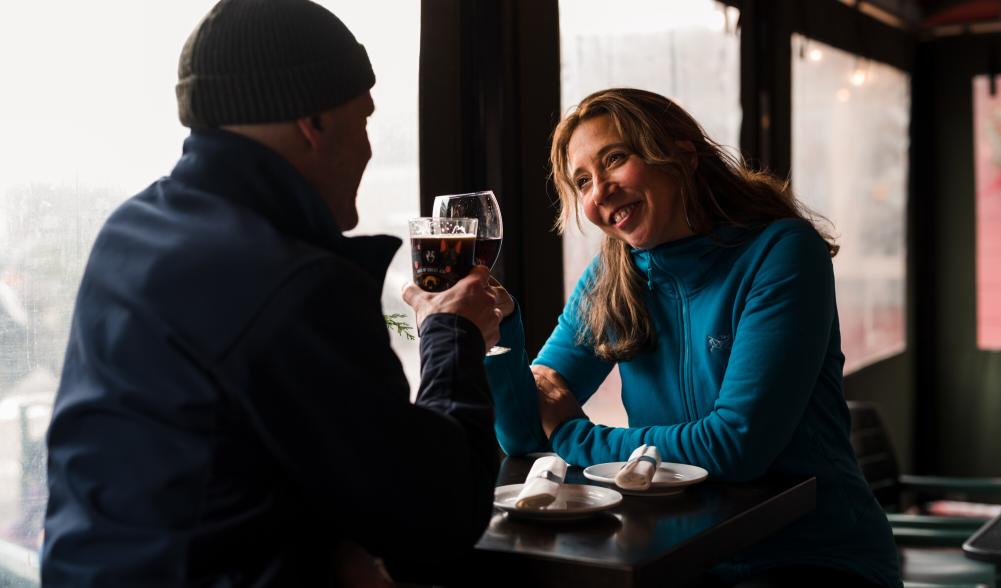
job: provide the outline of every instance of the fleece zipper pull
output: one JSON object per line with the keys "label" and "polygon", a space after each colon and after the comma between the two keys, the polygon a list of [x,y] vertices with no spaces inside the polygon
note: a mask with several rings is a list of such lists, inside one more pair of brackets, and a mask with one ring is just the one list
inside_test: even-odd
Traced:
{"label": "fleece zipper pull", "polygon": [[652,266],[647,269],[647,281],[648,289],[651,291],[655,290],[653,278]]}

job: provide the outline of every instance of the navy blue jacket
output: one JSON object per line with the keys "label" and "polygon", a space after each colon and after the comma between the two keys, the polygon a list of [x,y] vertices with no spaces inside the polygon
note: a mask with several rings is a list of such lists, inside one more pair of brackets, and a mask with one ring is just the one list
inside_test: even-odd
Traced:
{"label": "navy blue jacket", "polygon": [[77,298],[63,374],[48,435],[49,500],[41,565],[44,586],[322,586],[332,582],[330,555],[336,542],[346,537],[390,561],[445,559],[471,546],[488,523],[498,465],[491,402],[483,366],[484,343],[476,326],[460,316],[441,314],[428,317],[421,331],[422,379],[416,404],[409,403],[408,386],[381,315],[380,295],[385,271],[400,242],[392,237],[343,237],[320,197],[284,159],[258,143],[224,131],[196,131],[185,141],[184,154],[171,173],[125,203],[111,216],[97,238]]}

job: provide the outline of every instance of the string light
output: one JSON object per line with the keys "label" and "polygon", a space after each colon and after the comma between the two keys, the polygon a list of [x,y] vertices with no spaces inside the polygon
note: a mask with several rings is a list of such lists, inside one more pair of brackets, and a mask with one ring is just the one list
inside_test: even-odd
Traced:
{"label": "string light", "polygon": [[818,48],[811,48],[807,53],[808,59],[813,62],[820,62],[823,58],[823,52]]}
{"label": "string light", "polygon": [[864,67],[862,61],[858,59],[856,59],[854,67],[850,77],[850,81],[853,86],[858,87],[862,86],[867,81],[867,68]]}

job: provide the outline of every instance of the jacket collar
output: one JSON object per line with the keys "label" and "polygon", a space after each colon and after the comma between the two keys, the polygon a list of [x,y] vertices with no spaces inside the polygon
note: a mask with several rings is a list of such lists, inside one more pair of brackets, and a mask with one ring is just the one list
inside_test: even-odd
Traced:
{"label": "jacket collar", "polygon": [[647,278],[648,286],[652,288],[656,285],[667,285],[670,292],[677,286],[691,292],[699,289],[705,282],[707,277],[715,271],[714,262],[722,252],[743,246],[755,232],[751,229],[731,226],[720,226],[707,234],[695,235],[662,244],[647,250],[633,249],[631,253],[636,266]]}
{"label": "jacket collar", "polygon": [[383,235],[347,238],[336,225],[330,212],[320,196],[288,161],[264,145],[241,135],[218,129],[194,130],[184,142],[183,154],[171,173],[171,178],[196,189],[208,192],[250,209],[264,217],[282,233],[349,259],[382,283],[389,264],[402,241],[395,237]]}

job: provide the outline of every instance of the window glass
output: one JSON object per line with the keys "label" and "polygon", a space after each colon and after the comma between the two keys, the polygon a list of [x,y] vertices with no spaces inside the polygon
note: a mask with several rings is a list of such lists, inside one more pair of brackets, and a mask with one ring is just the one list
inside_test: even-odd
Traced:
{"label": "window glass", "polygon": [[[392,234],[405,241],[389,266],[382,296],[384,314],[406,314],[402,320],[412,327],[414,322],[412,310],[402,301],[400,293],[404,285],[413,279],[410,259],[408,219],[419,216],[418,121],[418,66],[420,31],[420,0],[408,0],[392,3],[393,18],[385,18],[386,4],[343,0],[318,0],[341,18],[367,50],[376,75],[376,84],[372,91],[376,109],[367,127],[374,155],[364,174],[358,193],[359,225],[350,234]],[[420,372],[418,342],[392,331],[391,342],[401,360],[412,390],[412,397],[416,395]]]}
{"label": "window glass", "polygon": [[864,59],[798,35],[792,37],[792,177],[794,190],[803,203],[832,222],[840,251],[834,260],[838,305],[846,374],[902,351],[905,347],[906,215],[910,110],[910,79],[904,72],[885,64]]}
{"label": "window glass", "polygon": [[[673,99],[693,115],[714,139],[737,150],[741,119],[740,98],[739,37],[735,31],[738,14],[736,9],[711,0],[625,0],[615,3],[592,0],[565,0],[560,3],[560,20],[562,109],[566,111],[592,92],[611,87],[634,87],[655,92]],[[564,289],[568,297],[586,266],[598,251],[602,233],[582,218],[583,231],[569,226],[564,239]],[[620,383],[615,369],[598,393],[583,408],[593,420],[610,425],[625,425],[626,421],[619,397]]]}
{"label": "window glass", "polygon": [[975,155],[976,211],[976,250],[977,344],[980,349],[991,350],[1001,350],[1001,93],[997,92],[1001,84],[1001,77],[996,78],[993,93],[987,75],[975,76],[973,83]]}
{"label": "window glass", "polygon": [[[174,90],[179,53],[187,35],[215,1],[137,2],[132,0],[62,1],[25,2],[3,8],[0,33],[0,71],[5,90],[0,93],[0,437],[0,540],[38,548],[46,498],[44,438],[61,369],[75,293],[94,238],[103,221],[117,205],[172,169],[188,131],[178,123]],[[367,48],[379,81],[372,92],[377,109],[368,126],[374,154],[359,192],[361,222],[355,233],[388,233],[406,236],[406,218],[418,214],[417,91],[419,1],[393,3],[394,19],[385,19],[383,5],[340,0],[320,1],[339,16]],[[405,312],[398,294],[410,275],[404,247],[390,268],[383,299],[384,312]],[[393,334],[392,339],[413,385],[419,370],[415,344]]]}

